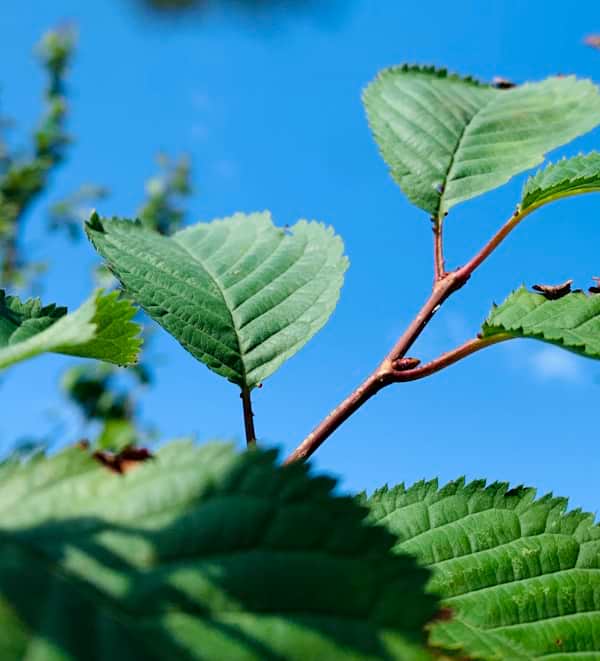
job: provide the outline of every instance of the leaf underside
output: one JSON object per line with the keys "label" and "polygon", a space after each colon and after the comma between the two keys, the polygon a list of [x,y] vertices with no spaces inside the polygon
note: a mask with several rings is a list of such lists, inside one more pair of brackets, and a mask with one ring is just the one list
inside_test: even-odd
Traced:
{"label": "leaf underside", "polygon": [[431,67],[400,66],[383,70],[366,89],[363,97],[370,125],[383,157],[391,169],[394,178],[411,201],[436,218],[441,218],[452,206],[497,187],[506,182],[514,175],[542,163],[545,153],[590,130],[600,123],[600,94],[593,82],[572,77],[558,77],[505,90],[499,89]]}
{"label": "leaf underside", "polygon": [[426,659],[420,647],[424,626],[434,611],[435,599],[423,592],[429,575],[409,557],[389,553],[394,539],[383,528],[364,525],[366,510],[350,498],[332,497],[333,479],[308,476],[306,466],[275,467],[273,452],[250,452],[238,456],[229,445],[214,443],[201,447],[182,441],[165,445],[154,458],[121,476],[104,469],[81,449],[71,449],[50,458],[37,456],[24,465],[12,460],[0,466],[0,625],[0,658],[26,658],[31,661],[165,659],[245,661],[327,659],[354,661],[385,659]]}
{"label": "leaf underside", "polygon": [[240,214],[207,224],[200,223],[166,238],[130,221],[93,218],[87,227],[88,236],[129,294],[194,356],[214,371],[242,387],[252,388],[259,384],[305,344],[326,322],[336,305],[347,264],[341,240],[331,229],[315,222],[300,221],[288,231],[273,226],[269,212],[246,215]]}
{"label": "leaf underside", "polygon": [[566,158],[548,166],[529,178],[524,187],[520,206],[521,212],[560,198],[590,192],[600,192],[600,153],[593,152],[586,155],[581,155],[571,158]]}
{"label": "leaf underside", "polygon": [[507,484],[495,483],[486,487],[482,480],[467,484],[461,479],[439,489],[437,481],[421,482],[408,489],[403,485],[375,492],[367,501],[372,511],[369,520],[383,525],[397,537],[396,551],[412,553],[434,572],[429,589],[440,596],[449,616],[433,625],[430,640],[432,645],[458,650],[472,659],[534,659],[547,657],[558,660],[600,660],[600,531],[592,515],[577,510],[566,513],[567,500],[549,495],[536,500],[534,490],[522,487],[509,489]]}
{"label": "leaf underside", "polygon": [[79,308],[68,315],[66,308],[54,305],[42,306],[38,298],[23,301],[0,290],[0,369],[42,353],[51,352],[97,359],[121,365],[128,365],[136,363],[141,344],[140,327],[131,320],[137,311],[129,301],[120,299],[117,292],[105,294],[99,289]]}
{"label": "leaf underside", "polygon": [[499,333],[506,333],[516,338],[530,338],[544,341],[594,359],[600,359],[600,295],[596,294],[587,295],[580,291],[567,294],[556,300],[547,300],[544,295],[532,293],[521,287],[510,295],[501,305],[494,308],[483,326],[481,336],[490,337]]}

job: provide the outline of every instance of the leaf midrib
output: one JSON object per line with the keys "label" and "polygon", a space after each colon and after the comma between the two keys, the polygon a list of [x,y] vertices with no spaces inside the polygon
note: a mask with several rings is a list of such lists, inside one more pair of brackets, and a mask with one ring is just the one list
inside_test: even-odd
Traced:
{"label": "leaf midrib", "polygon": [[[237,347],[237,351],[242,368],[241,379],[245,385],[248,380],[248,374],[247,369],[242,352],[240,330],[233,314],[233,306],[225,288],[221,285],[214,272],[208,265],[204,263],[183,244],[178,240],[175,234],[173,240],[176,245],[195,262],[199,264],[206,272],[210,277],[217,288],[223,299],[235,336]],[[240,383],[236,385],[243,387]]]}
{"label": "leaf midrib", "polygon": [[440,196],[436,216],[438,222],[441,222],[443,216],[441,211],[445,208],[446,200],[446,192],[448,188],[448,183],[454,180],[452,176],[455,164],[456,164],[457,156],[461,150],[464,139],[467,135],[473,124],[482,111],[495,103],[498,97],[494,95],[476,110],[467,123],[465,124],[458,137],[456,148],[451,155],[450,162],[446,171],[443,183],[443,190]]}

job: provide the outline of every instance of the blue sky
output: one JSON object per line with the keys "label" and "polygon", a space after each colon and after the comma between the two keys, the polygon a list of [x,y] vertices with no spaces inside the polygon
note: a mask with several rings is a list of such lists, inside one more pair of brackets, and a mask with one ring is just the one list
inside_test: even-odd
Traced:
{"label": "blue sky", "polygon": [[[31,256],[51,260],[43,298],[75,306],[83,300],[92,288],[90,269],[97,259],[89,245],[44,234],[46,204],[89,181],[108,186],[113,195],[98,206],[102,214],[133,215],[143,195],[143,183],[153,172],[156,151],[191,154],[196,192],[190,203],[190,220],[207,220],[240,211],[270,209],[280,225],[304,217],[328,222],[343,236],[351,263],[339,306],[328,325],[254,395],[258,436],[290,451],[314,425],[373,369],[427,296],[432,275],[429,219],[411,206],[389,176],[368,131],[360,99],[361,90],[381,67],[404,62],[432,63],[487,79],[499,74],[519,82],[565,72],[600,80],[600,53],[581,45],[584,35],[600,31],[600,6],[586,1],[570,12],[557,0],[401,3],[391,0],[338,2],[343,12],[264,13],[258,22],[229,10],[167,23],[148,18],[128,0],[35,2],[4,0],[0,9],[2,39],[0,72],[2,112],[15,118],[14,137],[25,136],[37,118],[43,79],[30,50],[44,30],[68,19],[79,25],[80,44],[70,78],[72,102],[69,130],[76,139],[68,161],[53,178],[51,195],[39,200],[27,218],[25,241]],[[463,475],[528,484],[572,498],[570,503],[596,512],[599,503],[600,435],[595,417],[600,399],[600,364],[529,341],[517,341],[491,348],[425,381],[388,388],[344,425],[315,456],[316,467],[341,476],[343,487],[354,490],[438,476],[444,481]],[[490,306],[522,283],[559,282],[571,276],[581,288],[599,274],[600,195],[559,203],[533,215],[439,314],[411,353],[423,358],[432,357],[475,335]],[[190,434],[241,441],[243,432],[237,389],[197,363],[161,330],[152,350],[161,356],[156,385],[143,398],[143,416],[158,426],[163,439]],[[43,433],[60,417],[69,421],[60,438],[75,441],[80,430],[55,389],[62,369],[74,361],[49,355],[8,371],[0,383],[0,448],[7,449],[16,438]],[[522,175],[501,189],[456,208],[446,222],[449,265],[461,264],[512,213],[524,180]],[[600,131],[595,131],[550,156],[598,149]]]}

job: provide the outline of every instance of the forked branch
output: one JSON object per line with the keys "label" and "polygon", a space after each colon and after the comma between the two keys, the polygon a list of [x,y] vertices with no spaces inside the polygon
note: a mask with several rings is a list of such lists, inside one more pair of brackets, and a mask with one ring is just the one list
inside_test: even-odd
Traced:
{"label": "forked branch", "polygon": [[369,377],[332,411],[327,416],[288,457],[285,463],[306,459],[312,455],[328,437],[368,400],[381,390],[391,384],[424,378],[488,346],[509,339],[508,335],[500,334],[487,338],[476,338],[424,365],[405,369],[402,360],[421,333],[447,298],[464,286],[474,271],[502,242],[515,227],[530,213],[537,207],[533,207],[523,212],[517,211],[468,263],[452,272],[445,272],[443,252],[442,226],[440,221],[434,223],[434,282],[431,294],[421,309],[380,365]]}

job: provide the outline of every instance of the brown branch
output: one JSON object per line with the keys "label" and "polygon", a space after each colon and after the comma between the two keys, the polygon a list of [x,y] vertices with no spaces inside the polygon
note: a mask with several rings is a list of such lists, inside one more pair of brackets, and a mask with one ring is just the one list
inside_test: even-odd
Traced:
{"label": "brown branch", "polygon": [[515,337],[507,333],[499,333],[492,336],[483,338],[477,337],[466,342],[462,345],[450,351],[444,353],[437,358],[425,364],[409,370],[402,370],[394,372],[393,377],[393,381],[398,383],[412,381],[427,377],[461,360],[466,357],[487,347],[511,339]]}
{"label": "brown branch", "polygon": [[523,212],[517,210],[513,215],[487,243],[480,250],[469,262],[458,270],[471,275],[479,265],[480,266],[504,240],[517,225],[527,216],[541,205],[531,207]]}
{"label": "brown branch", "polygon": [[368,400],[383,388],[390,383],[390,375],[382,376],[373,373],[324,419],[285,460],[286,464],[306,459],[312,455],[328,437]]}
{"label": "brown branch", "polygon": [[540,204],[531,207],[523,212],[517,211],[480,251],[466,264],[457,270],[445,273],[443,262],[443,240],[440,223],[434,224],[434,268],[436,277],[431,294],[414,319],[376,370],[320,423],[288,457],[285,463],[308,459],[332,433],[367,401],[379,391],[392,383],[414,380],[430,375],[487,346],[508,339],[508,336],[498,335],[484,339],[477,338],[425,365],[409,369],[402,369],[402,359],[446,299],[465,285],[474,271],[502,242],[515,227],[530,213],[537,208]]}
{"label": "brown branch", "polygon": [[443,279],[434,284],[431,295],[418,313],[383,361],[377,371],[379,375],[390,373],[393,369],[393,364],[405,356],[407,352],[443,303],[450,295],[465,285],[471,274],[454,271],[445,275]]}
{"label": "brown branch", "polygon": [[245,432],[247,447],[252,447],[256,445],[256,436],[253,417],[254,417],[251,400],[251,393],[248,387],[243,387],[240,396],[242,400]]}
{"label": "brown branch", "polygon": [[287,459],[285,463],[289,463],[300,459],[305,459],[312,455],[333,432],[367,401],[381,389],[394,382],[395,365],[406,353],[445,299],[454,291],[465,283],[453,272],[435,284],[431,295],[412,322],[377,369],[337,407],[314,429]]}

